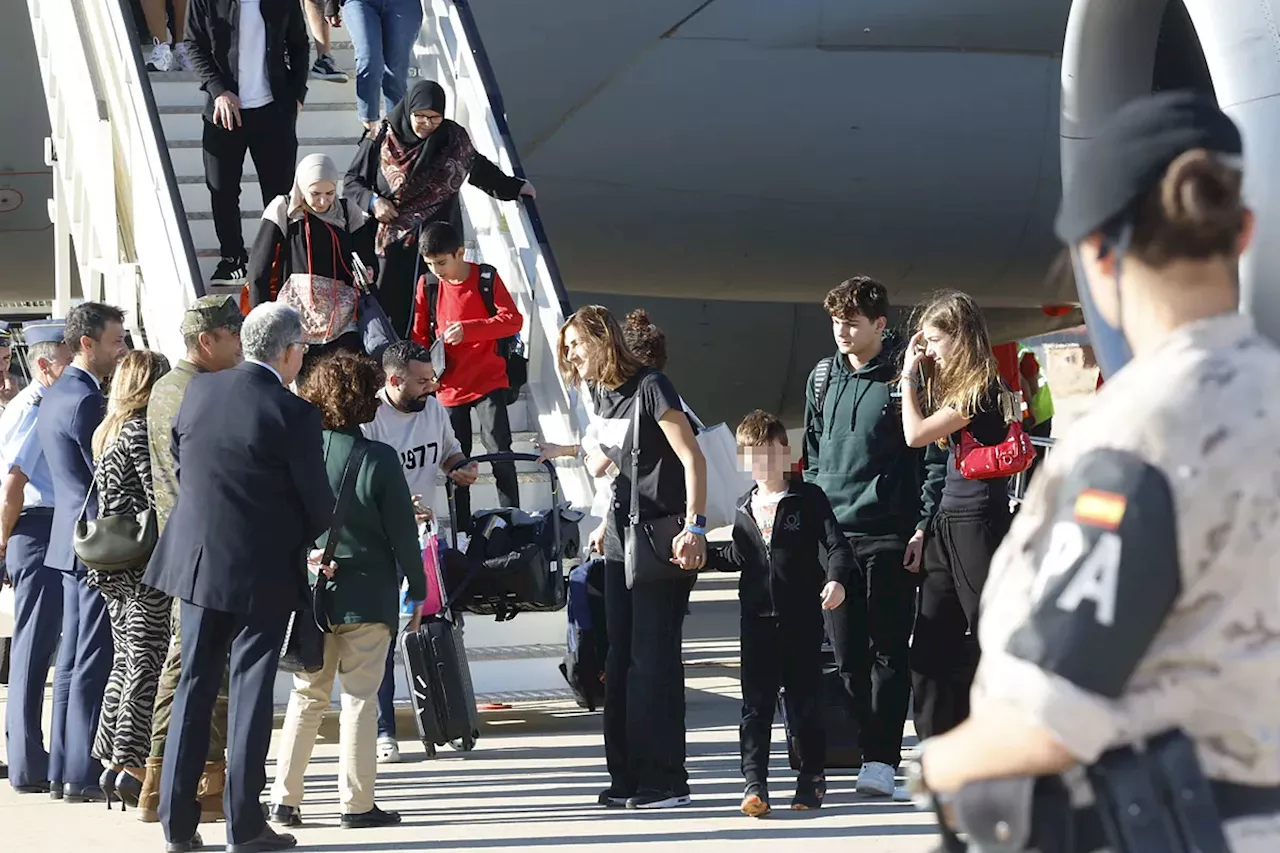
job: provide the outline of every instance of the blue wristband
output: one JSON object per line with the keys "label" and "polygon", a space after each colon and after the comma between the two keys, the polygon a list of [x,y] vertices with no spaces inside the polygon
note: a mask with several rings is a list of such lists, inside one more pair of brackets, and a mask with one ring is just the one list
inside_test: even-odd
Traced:
{"label": "blue wristband", "polygon": [[688,532],[705,537],[707,534],[707,529],[702,526],[688,524],[684,529]]}

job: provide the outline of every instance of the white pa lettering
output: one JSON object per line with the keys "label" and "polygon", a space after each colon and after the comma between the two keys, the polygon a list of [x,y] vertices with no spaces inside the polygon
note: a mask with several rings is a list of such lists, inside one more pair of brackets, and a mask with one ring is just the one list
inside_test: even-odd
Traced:
{"label": "white pa lettering", "polygon": [[1119,535],[1104,532],[1056,601],[1056,606],[1066,612],[1075,612],[1083,601],[1093,601],[1095,618],[1099,624],[1110,628],[1114,623],[1119,580],[1122,545]]}
{"label": "white pa lettering", "polygon": [[1084,555],[1087,544],[1084,531],[1078,524],[1068,521],[1063,521],[1055,524],[1051,530],[1049,543],[1032,589],[1032,600],[1039,601],[1051,582],[1071,569]]}

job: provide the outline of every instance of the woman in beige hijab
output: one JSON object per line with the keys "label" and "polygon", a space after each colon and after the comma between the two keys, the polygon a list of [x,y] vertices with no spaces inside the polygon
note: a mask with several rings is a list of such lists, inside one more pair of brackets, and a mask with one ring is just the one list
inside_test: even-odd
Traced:
{"label": "woman in beige hijab", "polygon": [[304,360],[303,375],[323,355],[339,348],[361,353],[362,345],[356,319],[357,292],[355,279],[374,263],[372,222],[365,211],[338,196],[339,170],[326,154],[311,154],[299,162],[290,194],[277,197],[267,207],[250,254],[248,281],[242,301],[245,312],[264,301],[275,300],[289,304],[300,312],[308,351]]}

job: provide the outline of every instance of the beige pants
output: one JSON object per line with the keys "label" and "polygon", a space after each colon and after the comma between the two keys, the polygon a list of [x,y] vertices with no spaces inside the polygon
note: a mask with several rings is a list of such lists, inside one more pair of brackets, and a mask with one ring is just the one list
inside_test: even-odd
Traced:
{"label": "beige pants", "polygon": [[297,674],[281,733],[277,772],[270,796],[273,805],[301,806],[304,790],[304,777],[325,712],[330,703],[335,676],[339,678],[341,694],[339,784],[343,814],[362,814],[374,808],[374,786],[376,774],[377,692],[384,676],[387,650],[392,637],[388,626],[379,623],[334,626],[333,633],[325,636],[324,667],[317,672]]}

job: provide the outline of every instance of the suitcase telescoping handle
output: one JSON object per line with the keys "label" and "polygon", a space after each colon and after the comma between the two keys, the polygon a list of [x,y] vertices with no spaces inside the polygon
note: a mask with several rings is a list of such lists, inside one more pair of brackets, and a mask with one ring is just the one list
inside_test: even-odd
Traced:
{"label": "suitcase telescoping handle", "polygon": [[[557,571],[563,572],[561,531],[559,502],[560,498],[560,488],[555,466],[550,460],[543,459],[541,463],[547,470],[551,492],[551,513],[554,548],[554,563]],[[542,458],[535,454],[508,452],[500,452],[474,456],[460,461],[451,468],[449,474],[472,463],[515,462],[538,462]],[[455,498],[455,491],[457,487],[450,478],[446,478],[446,492],[451,522],[450,529],[451,546],[456,550],[458,522],[456,517]]]}

